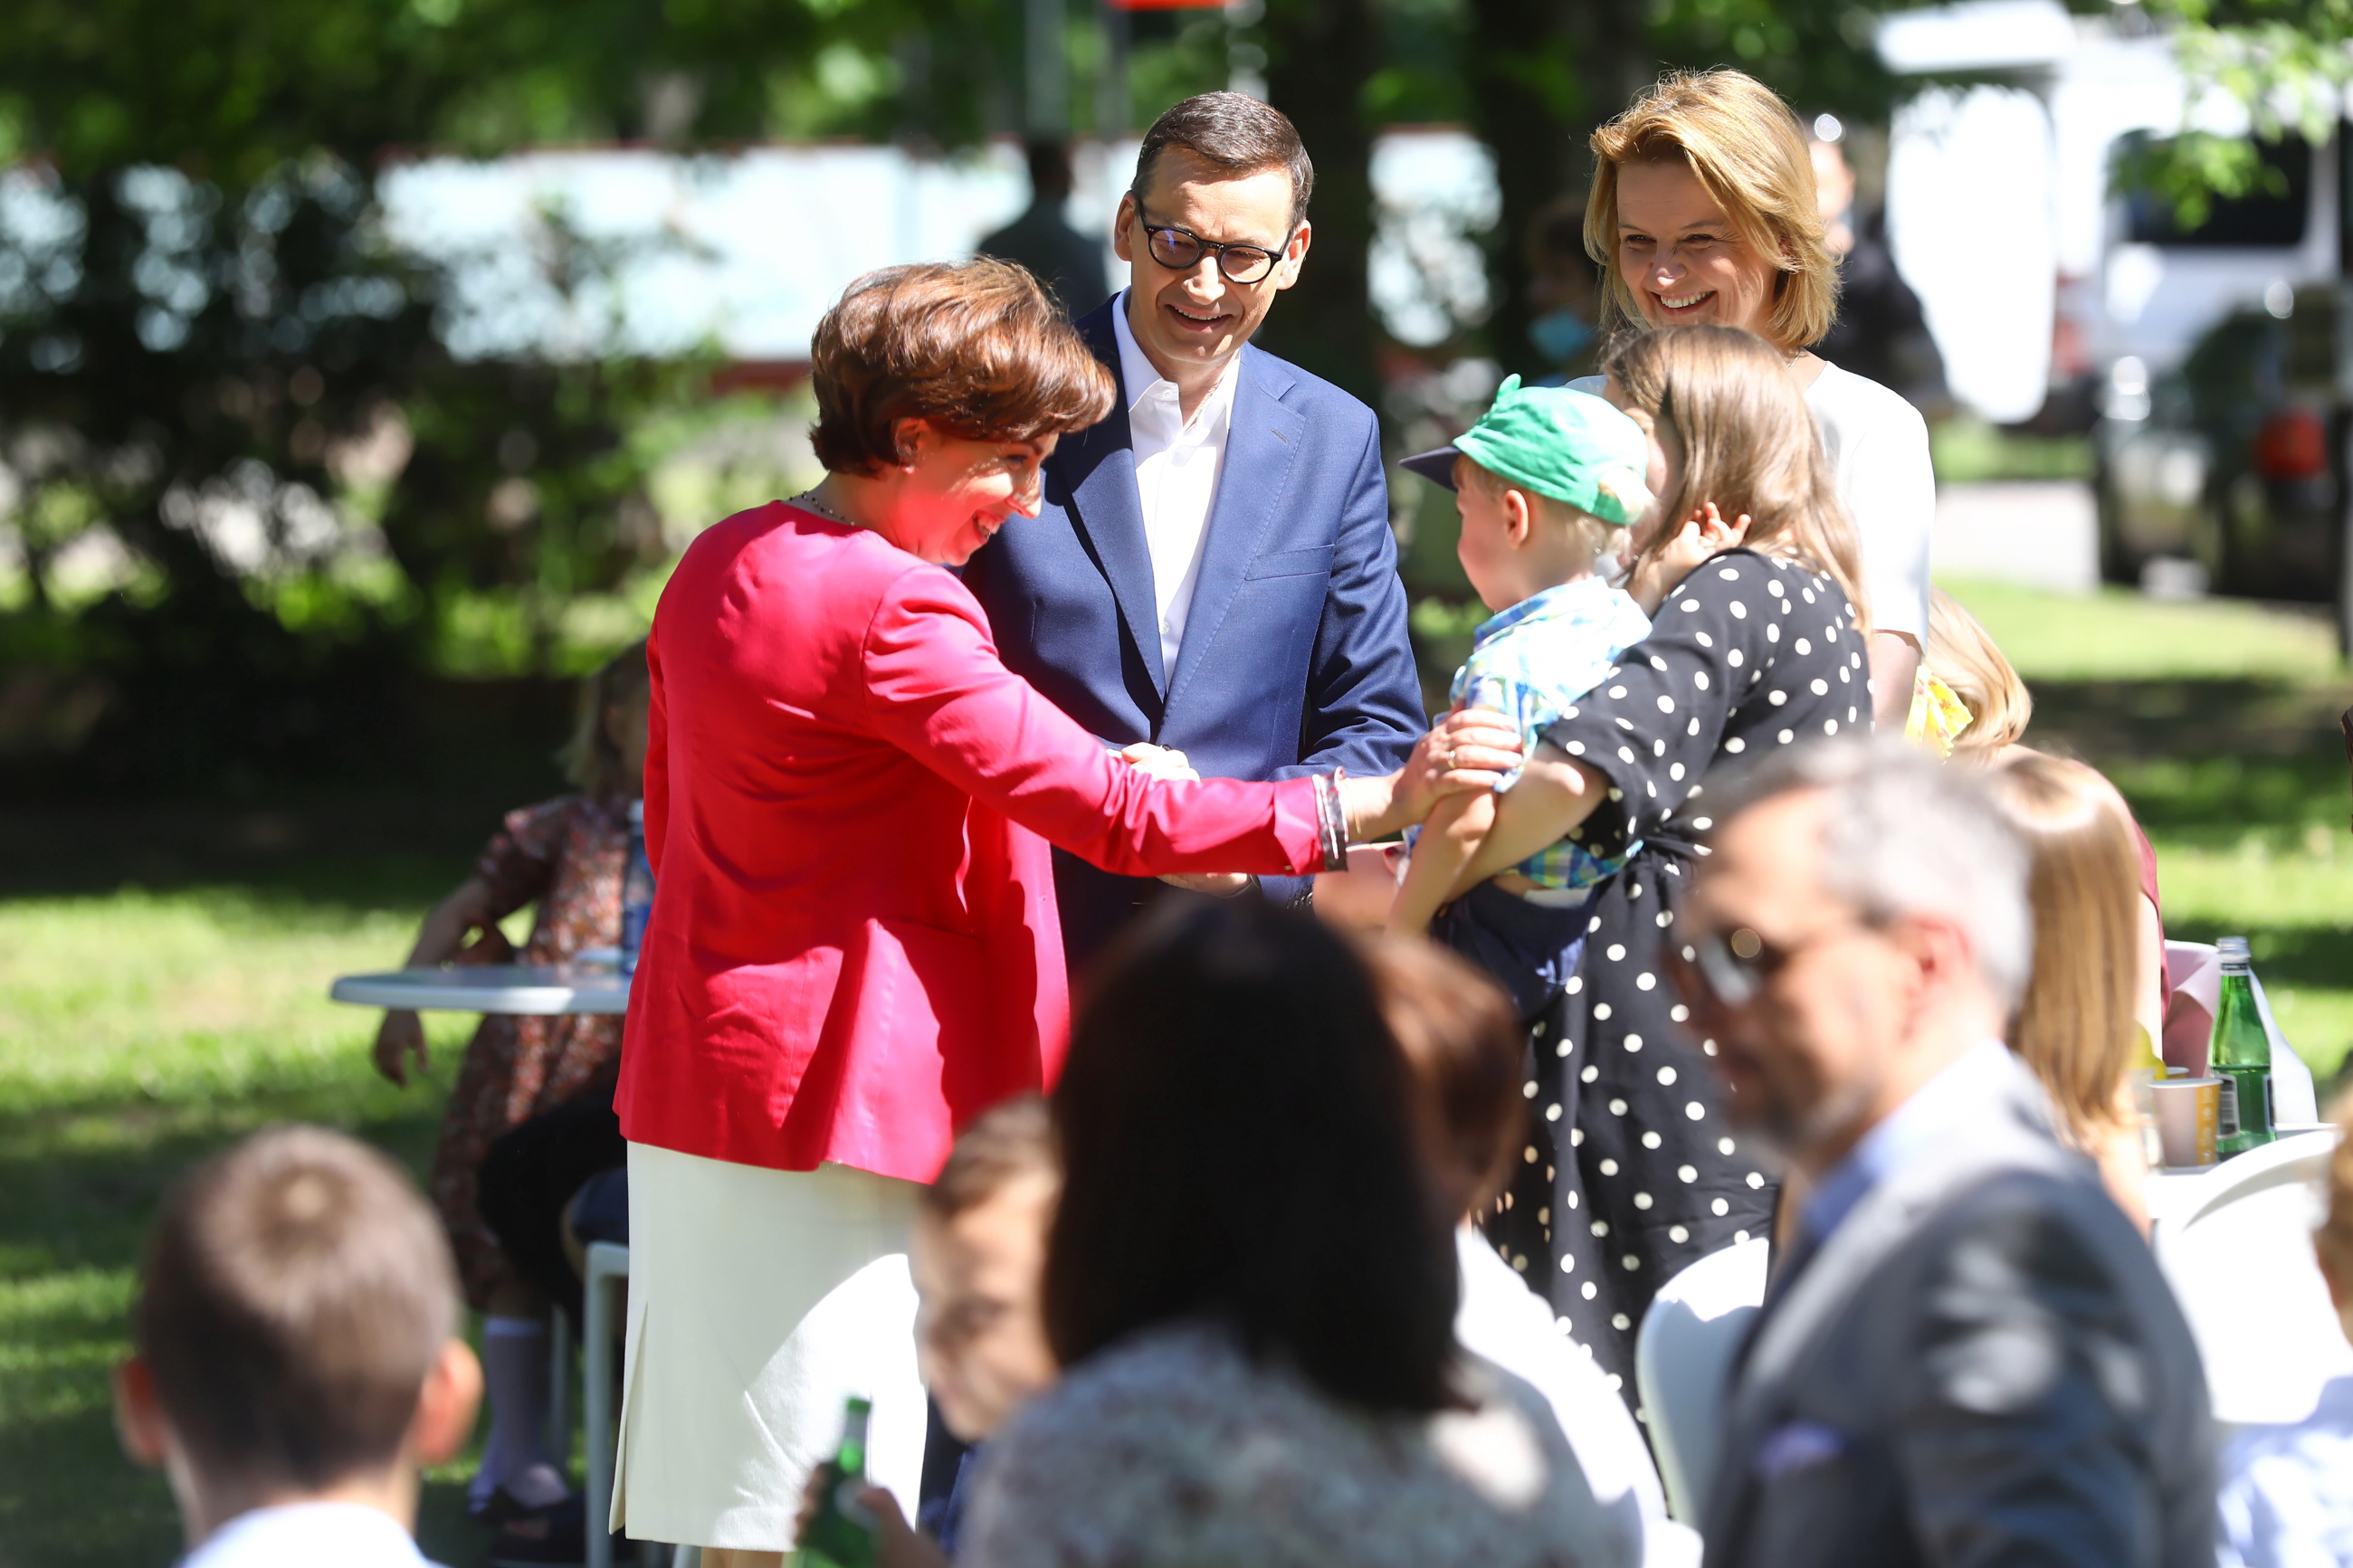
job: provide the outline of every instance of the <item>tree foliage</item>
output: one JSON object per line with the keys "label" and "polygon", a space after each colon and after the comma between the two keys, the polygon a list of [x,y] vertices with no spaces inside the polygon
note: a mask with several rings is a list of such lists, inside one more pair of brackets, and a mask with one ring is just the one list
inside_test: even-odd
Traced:
{"label": "tree foliage", "polygon": [[2316,147],[2330,136],[2341,116],[2345,89],[2353,79],[2353,0],[2149,0],[2148,12],[2174,37],[2180,64],[2196,94],[2217,91],[2234,100],[2245,110],[2251,135],[2232,137],[2187,124],[2179,135],[2150,143],[2147,153],[2123,173],[2126,178],[2170,201],[2181,226],[2193,228],[2209,216],[2213,198],[2247,195],[2259,188],[2267,172],[2253,143],[2295,132]]}

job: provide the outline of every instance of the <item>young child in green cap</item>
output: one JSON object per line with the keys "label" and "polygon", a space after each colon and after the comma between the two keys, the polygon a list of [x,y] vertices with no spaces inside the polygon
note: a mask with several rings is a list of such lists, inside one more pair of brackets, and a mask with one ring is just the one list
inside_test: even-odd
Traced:
{"label": "young child in green cap", "polygon": [[[1524,387],[1516,376],[1504,381],[1487,413],[1451,446],[1405,459],[1404,467],[1455,490],[1461,526],[1457,552],[1473,588],[1494,616],[1476,630],[1472,651],[1451,682],[1452,706],[1491,709],[1511,717],[1532,755],[1546,725],[1573,713],[1573,704],[1609,673],[1620,653],[1649,634],[1651,621],[1630,595],[1605,581],[1599,572],[1615,530],[1637,523],[1654,503],[1646,485],[1650,442],[1636,422],[1596,395],[1562,387]],[[1592,893],[1639,846],[1597,858],[1572,834],[1441,910],[1447,890],[1478,850],[1495,820],[1494,794],[1451,796],[1434,811],[1415,842],[1387,923],[1392,933],[1430,933],[1497,975],[1528,1016],[1573,972]],[[1515,769],[1496,788],[1508,791],[1520,776]]]}

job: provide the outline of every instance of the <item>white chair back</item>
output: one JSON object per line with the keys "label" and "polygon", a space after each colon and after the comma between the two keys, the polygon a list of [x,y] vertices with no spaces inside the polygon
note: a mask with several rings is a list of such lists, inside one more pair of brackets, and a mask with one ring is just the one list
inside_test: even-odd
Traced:
{"label": "white chair back", "polygon": [[1732,1363],[1765,1295],[1768,1246],[1760,1237],[1718,1251],[1687,1267],[1661,1289],[1643,1319],[1635,1348],[1637,1386],[1672,1517],[1696,1529],[1703,1523],[1709,1485],[1718,1458]]}
{"label": "white chair back", "polygon": [[2226,1162],[2194,1181],[2156,1229],[2156,1255],[2198,1342],[2216,1419],[2230,1424],[2295,1422],[2309,1415],[2326,1381],[2353,1372],[2353,1352],[2327,1295],[2312,1247],[2312,1232],[2324,1209],[2327,1169],[2337,1139],[2332,1129],[2291,1135]]}

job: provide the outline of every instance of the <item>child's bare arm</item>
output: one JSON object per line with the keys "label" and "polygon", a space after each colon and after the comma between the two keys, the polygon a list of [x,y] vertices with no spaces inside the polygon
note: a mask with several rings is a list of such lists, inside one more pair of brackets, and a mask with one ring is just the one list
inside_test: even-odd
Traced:
{"label": "child's bare arm", "polygon": [[[428,967],[444,962],[458,953],[469,933],[489,923],[491,889],[480,877],[470,878],[428,913],[407,961],[409,967]],[[430,1070],[429,1051],[420,1017],[414,1011],[387,1011],[371,1054],[379,1072],[396,1085],[406,1087],[411,1072]]]}
{"label": "child's bare arm", "polygon": [[1483,844],[1495,818],[1495,797],[1493,792],[1481,790],[1447,796],[1433,808],[1418,840],[1386,925],[1390,934],[1419,935],[1425,933],[1431,919],[1450,896],[1450,889]]}

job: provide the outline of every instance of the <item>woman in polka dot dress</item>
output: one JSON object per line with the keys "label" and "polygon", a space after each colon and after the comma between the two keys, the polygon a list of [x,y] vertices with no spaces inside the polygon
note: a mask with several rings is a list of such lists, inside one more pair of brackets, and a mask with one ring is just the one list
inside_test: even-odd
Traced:
{"label": "woman in polka dot dress", "polygon": [[1775,1186],[1724,1116],[1721,1092],[1663,967],[1686,871],[1709,827],[1704,780],[1713,769],[1777,747],[1869,727],[1872,709],[1853,542],[1799,389],[1767,345],[1735,328],[1666,329],[1630,342],[1612,357],[1610,395],[1654,433],[1652,489],[1667,500],[1638,535],[1633,592],[1653,613],[1653,632],[1546,735],[1518,787],[1499,800],[1496,825],[1466,884],[1567,835],[1599,853],[1639,840],[1640,848],[1597,898],[1577,971],[1531,1025],[1531,1133],[1517,1176],[1487,1226],[1491,1239],[1630,1397],[1633,1332],[1656,1289],[1686,1264],[1770,1226]]}

